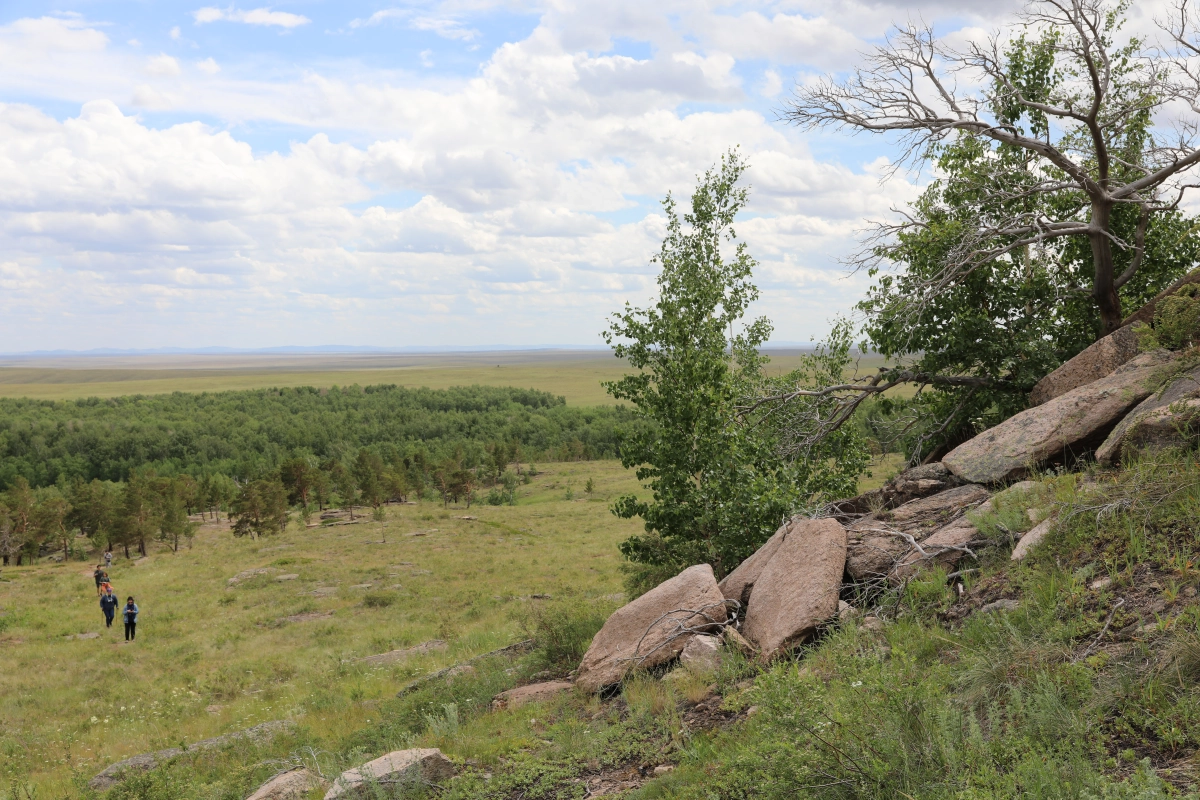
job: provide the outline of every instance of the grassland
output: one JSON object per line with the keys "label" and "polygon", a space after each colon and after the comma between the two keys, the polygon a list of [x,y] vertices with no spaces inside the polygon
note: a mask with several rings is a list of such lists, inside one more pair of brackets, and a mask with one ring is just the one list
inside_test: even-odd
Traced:
{"label": "grassland", "polygon": [[[617,546],[638,524],[613,517],[605,506],[615,495],[635,489],[631,476],[613,461],[552,465],[522,489],[518,506],[444,509],[438,502],[389,507],[386,521],[317,528],[290,527],[284,534],[259,541],[233,539],[225,523],[205,525],[191,546],[175,554],[163,548],[134,563],[118,557],[111,574],[119,596],[134,595],[142,610],[136,644],[124,645],[118,623],[105,630],[91,577],[91,561],[4,568],[0,578],[0,713],[5,721],[0,737],[0,797],[12,782],[28,782],[44,796],[73,796],[74,776],[89,777],[102,767],[128,756],[245,728],[263,721],[288,718],[336,742],[379,717],[373,706],[419,674],[513,642],[522,636],[520,618],[538,595],[603,597],[620,592]],[[347,668],[355,659],[435,639],[446,640],[449,649],[374,669]],[[230,587],[229,580],[245,569],[270,570]],[[100,633],[97,639],[71,638],[80,633]],[[589,477],[595,483],[592,495],[583,491]]]}
{"label": "grassland", "polygon": [[[53,400],[145,394],[234,390],[272,387],[392,384],[407,387],[445,388],[476,384],[539,389],[565,397],[569,405],[584,406],[612,403],[600,382],[616,379],[629,370],[626,364],[606,352],[572,351],[538,351],[503,353],[375,356],[216,356],[53,358],[0,361],[0,397],[25,397]],[[796,368],[802,356],[799,351],[773,351],[769,370],[777,374]],[[868,356],[857,365],[860,372],[873,370],[882,362]]]}

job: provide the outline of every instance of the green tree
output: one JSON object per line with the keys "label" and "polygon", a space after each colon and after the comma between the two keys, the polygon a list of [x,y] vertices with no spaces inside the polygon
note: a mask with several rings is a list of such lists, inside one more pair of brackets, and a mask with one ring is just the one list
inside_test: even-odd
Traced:
{"label": "green tree", "polygon": [[70,486],[68,498],[71,505],[71,511],[67,521],[70,526],[79,530],[97,546],[107,550],[112,548],[114,540],[113,536],[119,499],[119,490],[116,485],[94,479],[88,483],[78,478]]}
{"label": "green tree", "polygon": [[119,544],[123,546],[126,558],[129,558],[129,546],[135,544],[140,555],[146,555],[146,540],[154,537],[158,527],[158,500],[154,487],[155,475],[150,472],[144,473],[135,471],[130,473],[123,487],[116,529]]}
{"label": "green tree", "polygon": [[158,529],[158,539],[169,544],[174,552],[178,552],[181,540],[186,540],[190,544],[200,524],[189,519],[189,498],[196,497],[196,483],[187,476],[180,476],[175,478],[160,478],[155,485],[157,508],[156,518]]}
{"label": "green tree", "polygon": [[289,501],[294,505],[304,508],[308,507],[319,470],[306,457],[298,455],[283,462],[280,467],[280,477],[283,484],[288,491]]}
{"label": "green tree", "polygon": [[287,494],[282,483],[276,479],[257,479],[244,483],[232,505],[231,514],[234,521],[233,534],[238,537],[249,535],[254,539],[282,531],[286,526],[288,518]]}
{"label": "green tree", "polygon": [[[631,590],[643,590],[690,564],[709,562],[721,577],[749,555],[799,506],[816,501],[822,492],[850,487],[863,462],[861,451],[850,448],[832,458],[788,459],[780,449],[775,430],[746,409],[746,399],[762,390],[764,357],[758,351],[772,330],[765,317],[743,324],[746,309],[759,295],[751,280],[755,262],[733,228],[734,216],[745,206],[749,190],[736,186],[746,166],[735,150],[700,179],[687,213],[680,217],[674,200],[669,194],[663,204],[668,221],[667,234],[658,256],[660,298],[652,309],[630,307],[615,315],[604,338],[637,372],[604,385],[614,398],[632,402],[637,416],[649,423],[628,432],[621,446],[622,460],[652,492],[649,500],[630,495],[617,499],[612,511],[621,518],[642,517],[646,531],[621,544],[621,551],[630,562]],[[837,476],[831,483],[809,480],[815,472]],[[733,244],[729,258],[722,252]]]}
{"label": "green tree", "polygon": [[33,526],[36,533],[36,540],[38,544],[57,541],[61,545],[64,561],[69,560],[71,551],[70,547],[73,534],[67,523],[71,509],[70,504],[56,485],[37,490],[33,519]]}
{"label": "green tree", "polygon": [[353,476],[362,500],[373,508],[378,509],[388,498],[387,489],[384,478],[385,466],[381,457],[363,447],[357,454],[353,469]]}
{"label": "green tree", "polygon": [[34,533],[35,496],[27,480],[23,477],[17,477],[10,488],[3,494],[3,504],[7,511],[8,523],[3,529],[3,537],[0,542],[3,546],[2,556],[4,565],[8,565],[13,557],[21,565],[22,555]]}

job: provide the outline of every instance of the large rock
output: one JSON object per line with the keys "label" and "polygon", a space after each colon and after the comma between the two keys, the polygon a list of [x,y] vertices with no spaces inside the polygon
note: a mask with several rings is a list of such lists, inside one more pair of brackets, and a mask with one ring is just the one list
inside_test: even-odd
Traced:
{"label": "large rock", "polygon": [[972,483],[944,491],[932,496],[911,501],[891,511],[878,512],[849,525],[848,549],[846,571],[855,581],[890,575],[896,566],[902,563],[913,549],[905,534],[920,542],[934,532],[947,526],[971,509],[988,500],[990,493],[983,487]]}
{"label": "large rock", "polygon": [[743,609],[748,602],[751,591],[758,576],[782,543],[794,521],[790,520],[777,530],[775,534],[754,553],[731,572],[717,585],[726,599],[738,601]]}
{"label": "large rock", "polygon": [[1116,426],[1096,452],[1097,461],[1107,464],[1119,461],[1126,448],[1158,447],[1185,444],[1189,433],[1195,430],[1200,422],[1200,367],[1173,381],[1166,389],[1145,399]]}
{"label": "large rock", "polygon": [[936,564],[949,569],[955,566],[962,557],[968,554],[969,544],[978,537],[978,529],[970,522],[964,516],[939,529],[920,542],[920,549],[910,548],[888,575],[893,585],[914,576],[922,569]]}
{"label": "large rock", "polygon": [[939,461],[907,469],[880,488],[866,492],[853,498],[838,501],[830,505],[830,515],[846,524],[859,515],[895,508],[913,500],[929,496],[959,486],[963,482]]}
{"label": "large rock", "polygon": [[589,692],[596,692],[609,685],[619,683],[630,670],[638,667],[651,668],[676,658],[694,633],[717,627],[727,619],[725,599],[717,585],[711,566],[703,564],[691,567],[613,613],[593,639],[577,671],[576,685]]}
{"label": "large rock", "polygon": [[515,709],[532,702],[539,702],[551,699],[571,690],[574,684],[564,681],[548,681],[519,687],[499,693],[492,701],[492,706],[494,710],[506,709]]}
{"label": "large rock", "polygon": [[436,747],[395,751],[356,768],[342,773],[325,795],[323,800],[333,800],[337,798],[372,798],[380,795],[379,788],[387,795],[392,795],[398,786],[415,786],[423,784],[435,784],[453,776],[455,771],[452,763]]}
{"label": "large rock", "polygon": [[1070,391],[1040,406],[1023,411],[956,448],[943,459],[943,463],[960,478],[976,483],[996,483],[1020,477],[1037,464],[1079,455],[1097,445],[1123,415],[1155,390],[1154,380],[1163,367],[1171,362],[1173,355],[1164,349],[1141,354],[1108,376]]}
{"label": "large rock", "polygon": [[760,648],[761,656],[765,661],[808,639],[818,626],[837,614],[840,588],[846,560],[846,531],[838,520],[828,519],[796,521],[780,546],[757,579],[747,611],[743,633]]}
{"label": "large rock", "polygon": [[1116,369],[1138,356],[1137,338],[1132,328],[1124,327],[1100,339],[1040,380],[1030,393],[1029,400],[1031,406],[1038,406],[1072,390],[1112,374]]}
{"label": "large rock", "polygon": [[277,775],[265,783],[246,800],[305,800],[309,792],[320,784],[320,780],[306,769],[301,768]]}

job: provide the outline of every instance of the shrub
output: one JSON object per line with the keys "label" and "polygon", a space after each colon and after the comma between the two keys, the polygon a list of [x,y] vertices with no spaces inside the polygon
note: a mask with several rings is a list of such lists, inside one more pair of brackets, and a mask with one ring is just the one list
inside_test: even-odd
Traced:
{"label": "shrub", "polygon": [[398,594],[394,592],[369,592],[364,595],[362,602],[363,606],[369,608],[386,608],[396,603],[399,598]]}
{"label": "shrub", "polygon": [[616,606],[610,599],[569,597],[562,600],[543,604],[535,604],[521,616],[520,623],[527,636],[535,640],[538,656],[547,666],[571,668],[578,664],[595,634],[602,626]]}

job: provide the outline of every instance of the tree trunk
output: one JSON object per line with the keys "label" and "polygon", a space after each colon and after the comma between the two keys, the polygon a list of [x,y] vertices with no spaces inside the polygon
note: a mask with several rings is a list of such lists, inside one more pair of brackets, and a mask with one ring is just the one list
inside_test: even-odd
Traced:
{"label": "tree trunk", "polygon": [[1100,337],[1106,336],[1121,327],[1123,318],[1120,300],[1115,284],[1115,269],[1111,242],[1109,235],[1111,228],[1111,204],[1093,202],[1091,224],[1093,232],[1089,236],[1093,256],[1094,282],[1092,295],[1101,319]]}

